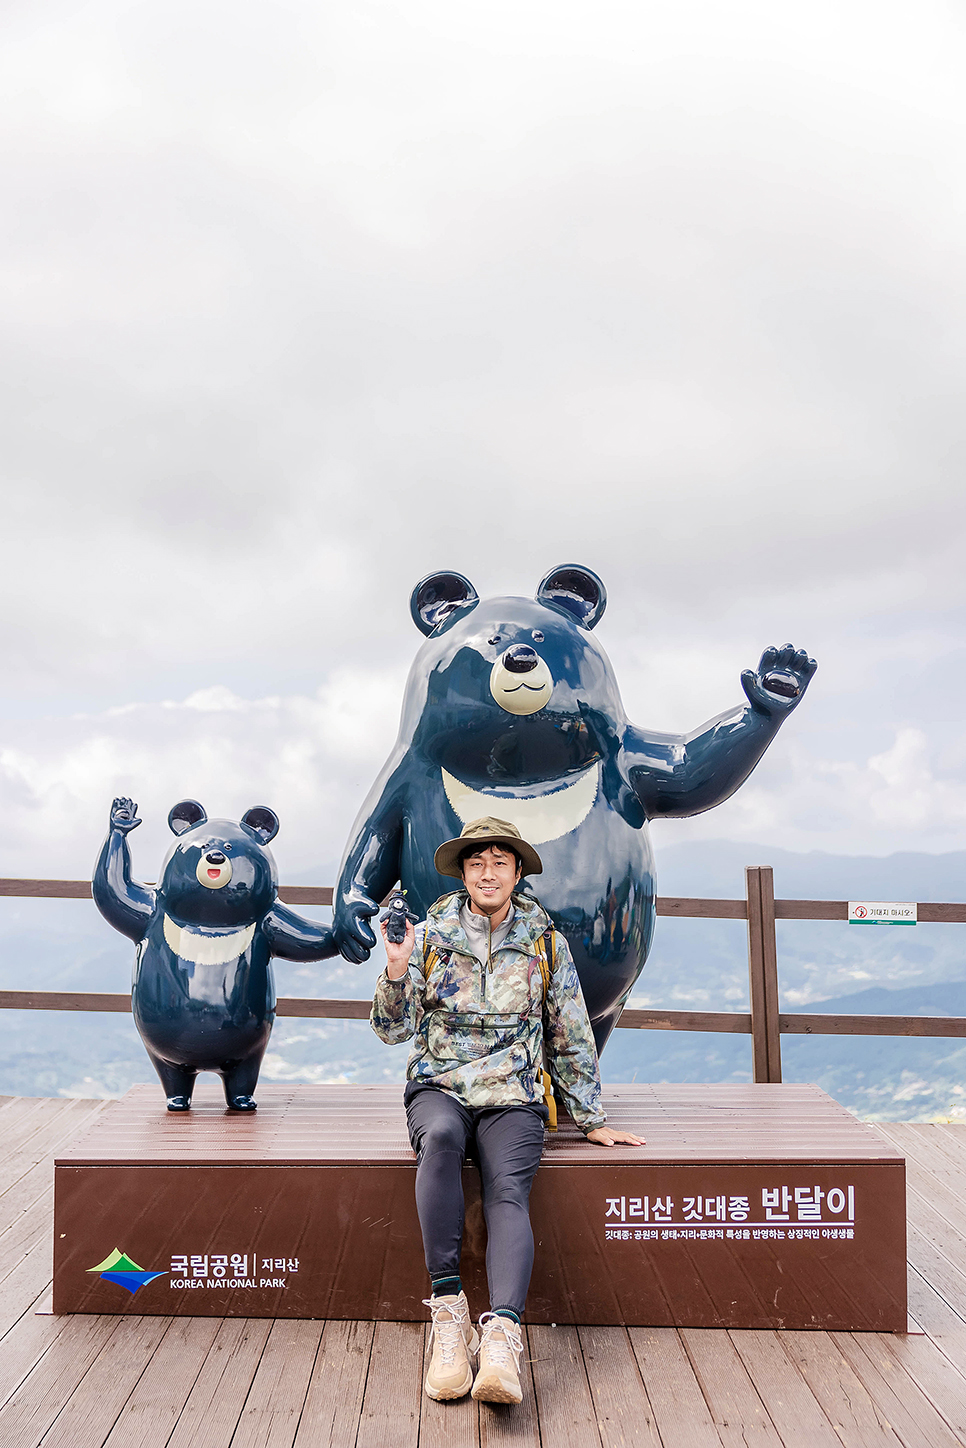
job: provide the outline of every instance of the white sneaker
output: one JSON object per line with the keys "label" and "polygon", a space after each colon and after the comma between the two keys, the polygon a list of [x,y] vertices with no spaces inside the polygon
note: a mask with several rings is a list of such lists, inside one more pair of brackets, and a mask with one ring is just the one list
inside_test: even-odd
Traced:
{"label": "white sneaker", "polygon": [[511,1318],[486,1312],[479,1321],[482,1334],[480,1350],[480,1367],[472,1389],[472,1397],[479,1401],[519,1404],[522,1400],[522,1391],[519,1374],[519,1361],[523,1348],[521,1328]]}
{"label": "white sneaker", "polygon": [[473,1381],[473,1359],[479,1348],[479,1338],[470,1318],[466,1296],[462,1291],[457,1295],[447,1295],[423,1300],[432,1314],[431,1345],[431,1358],[425,1381],[425,1392],[433,1400],[455,1400],[465,1395],[471,1388]]}

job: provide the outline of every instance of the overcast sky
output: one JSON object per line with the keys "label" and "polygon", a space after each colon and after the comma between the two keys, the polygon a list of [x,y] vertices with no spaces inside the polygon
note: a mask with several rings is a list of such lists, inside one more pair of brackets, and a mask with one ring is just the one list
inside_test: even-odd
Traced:
{"label": "overcast sky", "polygon": [[435,567],[465,571],[481,593],[530,593],[551,564],[583,561],[604,577],[610,604],[597,635],[613,659],[632,719],[655,729],[689,729],[741,699],[738,677],[768,643],[804,645],[821,664],[810,691],[749,784],[728,805],[688,823],[655,827],[656,842],[703,837],[849,852],[966,848],[966,651],[963,646],[966,21],[960,6],[924,0],[814,0],[809,4],[407,0],[407,4],[238,0],[9,0],[0,14],[3,222],[0,242],[0,365],[3,377],[2,874],[88,875],[114,793],[133,793],[146,819],[135,841],[142,876],[157,869],[170,803],[189,795],[234,818],[255,801],[273,805],[283,822],[275,848],[284,876],[330,880],[353,815],[395,735],[402,684],[419,639],[407,612],[413,582]]}

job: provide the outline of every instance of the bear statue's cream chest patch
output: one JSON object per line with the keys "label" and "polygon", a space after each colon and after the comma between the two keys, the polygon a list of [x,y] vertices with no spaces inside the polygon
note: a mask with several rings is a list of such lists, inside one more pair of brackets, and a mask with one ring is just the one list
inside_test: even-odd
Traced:
{"label": "bear statue's cream chest patch", "polygon": [[449,802],[462,824],[487,816],[493,816],[515,825],[524,839],[534,846],[559,838],[577,828],[588,815],[596,800],[599,787],[600,765],[596,762],[573,782],[547,792],[526,797],[502,795],[498,793],[474,790],[441,768],[442,781]]}
{"label": "bear statue's cream chest patch", "polygon": [[220,965],[227,964],[244,954],[250,946],[254,936],[255,924],[233,931],[203,931],[197,928],[179,926],[165,913],[163,923],[164,937],[171,950],[182,960],[197,965]]}

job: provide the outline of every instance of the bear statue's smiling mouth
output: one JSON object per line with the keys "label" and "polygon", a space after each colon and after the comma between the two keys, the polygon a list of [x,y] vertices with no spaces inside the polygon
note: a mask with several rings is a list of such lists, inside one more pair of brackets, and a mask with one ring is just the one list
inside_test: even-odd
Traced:
{"label": "bear statue's smiling mouth", "polygon": [[531,715],[542,709],[550,700],[554,687],[554,680],[546,661],[529,647],[517,646],[495,661],[490,674],[489,687],[493,700],[509,714],[519,716]]}

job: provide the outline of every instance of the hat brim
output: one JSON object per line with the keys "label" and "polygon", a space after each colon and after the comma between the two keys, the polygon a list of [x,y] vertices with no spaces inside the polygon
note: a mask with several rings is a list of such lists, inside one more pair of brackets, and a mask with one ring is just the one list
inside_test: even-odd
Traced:
{"label": "hat brim", "polygon": [[434,862],[437,873],[462,880],[458,860],[463,849],[482,850],[491,845],[500,845],[515,852],[521,859],[521,877],[542,874],[542,862],[536,850],[524,840],[496,832],[491,835],[485,835],[469,839],[464,836],[449,840],[440,845],[435,853]]}

